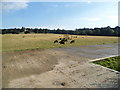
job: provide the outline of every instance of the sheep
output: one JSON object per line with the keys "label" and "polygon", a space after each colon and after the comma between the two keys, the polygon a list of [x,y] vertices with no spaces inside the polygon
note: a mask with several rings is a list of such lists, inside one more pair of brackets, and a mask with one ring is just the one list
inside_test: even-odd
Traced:
{"label": "sheep", "polygon": [[73,44],[71,43],[75,43],[75,40],[72,40],[70,43]]}
{"label": "sheep", "polygon": [[58,40],[55,40],[54,43],[58,43]]}
{"label": "sheep", "polygon": [[62,40],[58,43],[63,44],[65,44],[65,42],[66,41]]}
{"label": "sheep", "polygon": [[62,38],[59,38],[59,40],[62,40]]}
{"label": "sheep", "polygon": [[67,42],[67,39],[65,38],[61,39],[66,42]]}
{"label": "sheep", "polygon": [[77,38],[77,36],[74,37]]}

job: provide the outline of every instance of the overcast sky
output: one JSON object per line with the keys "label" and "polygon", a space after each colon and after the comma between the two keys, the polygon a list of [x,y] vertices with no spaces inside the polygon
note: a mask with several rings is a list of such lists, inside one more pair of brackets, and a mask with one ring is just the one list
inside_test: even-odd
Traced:
{"label": "overcast sky", "polygon": [[85,28],[103,27],[109,26],[114,27],[118,25],[118,3],[116,2],[89,2],[91,1],[83,2],[30,2],[27,0],[22,0],[25,2],[11,2],[3,3],[2,6],[2,28],[23,27],[21,26],[28,27],[34,27],[43,28],[58,29],[56,28],[65,29],[69,29],[82,28],[87,27]]}

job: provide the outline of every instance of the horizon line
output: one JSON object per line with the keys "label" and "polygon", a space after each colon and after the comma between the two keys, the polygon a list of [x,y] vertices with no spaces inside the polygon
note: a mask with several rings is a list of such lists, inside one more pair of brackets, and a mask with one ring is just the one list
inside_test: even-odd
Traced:
{"label": "horizon line", "polygon": [[118,26],[119,28],[120,26],[118,25],[117,25],[113,27],[112,27],[108,25],[109,26],[97,27],[81,27],[77,28],[79,27],[72,29],[62,28],[58,27],[54,28],[44,27],[24,27],[26,26],[18,27],[12,27],[0,28],[1,29],[16,29],[14,28],[19,29],[23,27],[25,28],[29,28],[36,29],[34,28],[43,29],[51,29],[49,30],[53,29],[51,30],[58,29],[71,30],[80,29],[87,28],[91,29],[98,28],[102,28],[109,27],[114,28]]}

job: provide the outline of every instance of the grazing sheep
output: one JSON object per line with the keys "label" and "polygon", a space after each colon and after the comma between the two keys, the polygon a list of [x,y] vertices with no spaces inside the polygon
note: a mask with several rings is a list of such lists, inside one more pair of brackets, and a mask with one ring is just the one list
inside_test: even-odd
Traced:
{"label": "grazing sheep", "polygon": [[58,40],[55,40],[54,43],[58,43]]}
{"label": "grazing sheep", "polygon": [[73,44],[71,43],[75,43],[75,40],[72,40],[70,43]]}
{"label": "grazing sheep", "polygon": [[70,39],[70,37],[67,38]]}
{"label": "grazing sheep", "polygon": [[64,38],[61,40],[67,42],[67,40],[68,39]]}
{"label": "grazing sheep", "polygon": [[59,40],[66,42],[67,42],[67,39],[65,38],[59,38]]}
{"label": "grazing sheep", "polygon": [[69,40],[65,39],[64,41],[67,42]]}
{"label": "grazing sheep", "polygon": [[59,40],[62,40],[62,38],[59,38]]}
{"label": "grazing sheep", "polygon": [[61,39],[66,42],[67,42],[67,39],[65,38]]}
{"label": "grazing sheep", "polygon": [[58,43],[63,44],[65,44],[65,42],[66,41],[62,40]]}

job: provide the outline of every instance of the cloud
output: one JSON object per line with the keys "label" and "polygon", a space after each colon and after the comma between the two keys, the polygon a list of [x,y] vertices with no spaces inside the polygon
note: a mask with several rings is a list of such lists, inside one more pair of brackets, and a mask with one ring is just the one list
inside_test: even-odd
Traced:
{"label": "cloud", "polygon": [[3,12],[7,12],[14,11],[22,9],[27,8],[28,4],[28,0],[18,0],[18,2],[11,2],[14,0],[9,0],[9,3],[8,0],[3,0],[2,6],[2,10]]}

